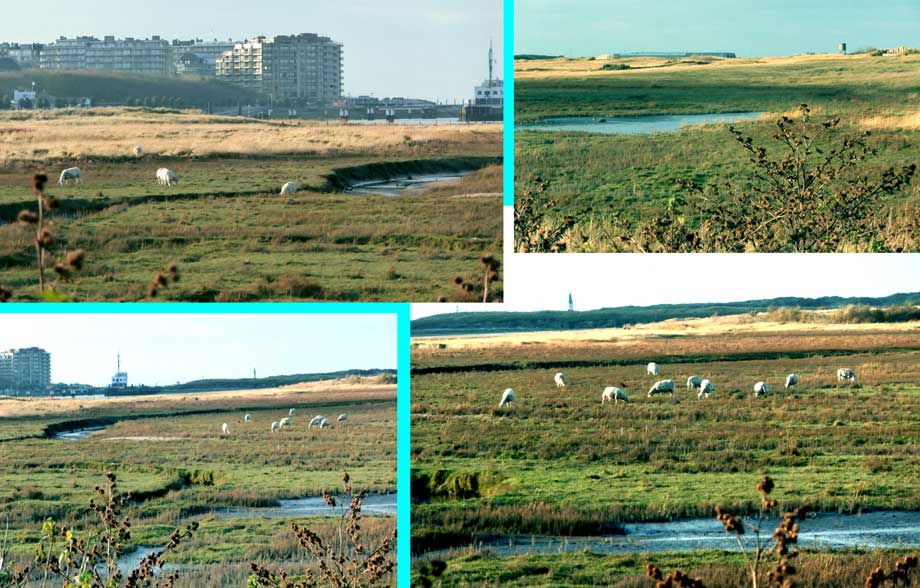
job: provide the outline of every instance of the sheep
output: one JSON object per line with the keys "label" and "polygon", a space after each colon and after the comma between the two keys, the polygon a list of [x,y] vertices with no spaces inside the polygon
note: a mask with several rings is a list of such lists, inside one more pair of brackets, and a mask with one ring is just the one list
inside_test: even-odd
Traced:
{"label": "sheep", "polygon": [[606,401],[611,401],[616,405],[619,401],[628,402],[628,397],[623,389],[613,386],[609,386],[604,389],[602,393],[602,398],[601,400],[602,404]]}
{"label": "sheep", "polygon": [[251,422],[252,420],[252,415],[250,414],[246,414],[244,417],[244,422]]}
{"label": "sheep", "polygon": [[319,425],[321,429],[322,428],[327,428],[331,427],[331,423],[328,419],[324,418],[323,418]]}
{"label": "sheep", "polygon": [[674,381],[670,379],[666,380],[660,380],[655,383],[648,391],[648,397],[650,398],[657,394],[662,394],[666,392],[673,396],[674,386]]}
{"label": "sheep", "polygon": [[271,424],[271,430],[272,432],[280,430],[280,423],[277,421],[276,421]]}
{"label": "sheep", "polygon": [[856,373],[852,369],[846,368],[842,368],[837,371],[837,378],[838,382],[845,381],[856,382],[857,378]]}
{"label": "sheep", "polygon": [[75,183],[82,183],[82,171],[76,167],[66,169],[61,172],[58,184],[62,186],[72,179]]}
{"label": "sheep", "polygon": [[281,418],[280,425],[281,427],[290,426],[292,421],[290,417],[286,417],[282,419]]}
{"label": "sheep", "polygon": [[788,389],[797,385],[798,379],[797,375],[793,373],[788,375],[785,382],[785,388]]}
{"label": "sheep", "polygon": [[768,384],[762,381],[758,381],[754,386],[754,397],[767,396],[769,393],[769,389]]}
{"label": "sheep", "polygon": [[291,408],[289,411],[289,416],[294,416],[296,412],[296,408]]}
{"label": "sheep", "polygon": [[562,388],[566,387],[567,383],[566,377],[563,372],[559,372],[554,375],[554,380],[557,387]]}
{"label": "sheep", "polygon": [[503,393],[499,405],[500,408],[507,404],[512,403],[515,399],[515,395],[513,389],[507,388]]}
{"label": "sheep", "polygon": [[654,362],[650,362],[647,366],[647,375],[659,375],[660,370],[660,366]]}
{"label": "sheep", "polygon": [[166,168],[159,168],[156,174],[158,181],[159,185],[164,185],[171,186],[179,184],[179,179],[173,171]]}
{"label": "sheep", "polygon": [[347,420],[348,419],[348,415],[346,414],[340,414],[337,419],[337,422],[343,422]]}
{"label": "sheep", "polygon": [[230,436],[230,432],[228,423],[224,422],[222,426],[222,434]]}
{"label": "sheep", "polygon": [[144,151],[142,147],[143,146],[137,145],[133,148],[133,153],[135,157],[139,157],[143,156]]}
{"label": "sheep", "polygon": [[701,377],[693,375],[689,377],[687,381],[687,388],[688,392],[693,389],[698,388],[703,380]]}
{"label": "sheep", "polygon": [[698,399],[708,398],[709,394],[714,391],[714,385],[710,379],[704,379],[700,382],[698,395]]}
{"label": "sheep", "polygon": [[325,420],[323,416],[319,415],[318,415],[311,419],[311,420],[308,425],[308,428],[313,428],[311,427],[315,425],[317,426],[321,425],[322,421]]}
{"label": "sheep", "polygon": [[297,183],[291,182],[286,182],[281,189],[280,195],[297,194],[299,187]]}

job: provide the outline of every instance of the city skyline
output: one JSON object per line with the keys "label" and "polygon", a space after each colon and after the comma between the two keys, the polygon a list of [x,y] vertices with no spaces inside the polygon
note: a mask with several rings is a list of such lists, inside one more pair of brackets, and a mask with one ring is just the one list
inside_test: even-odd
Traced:
{"label": "city skyline", "polygon": [[[258,377],[364,369],[396,369],[396,316],[388,314],[329,315],[247,314],[206,315],[158,314],[115,315],[103,314],[57,315],[7,314],[0,316],[0,351],[33,347],[44,349],[51,354],[51,383],[77,383],[98,386],[108,385],[116,371],[116,357],[120,353],[122,369],[128,373],[130,385],[166,385],[206,378],[251,378],[255,367]],[[55,333],[53,340],[47,333]]]}
{"label": "city skyline", "polygon": [[518,0],[515,4],[515,54],[533,53],[572,56],[594,56],[605,53],[641,51],[679,52],[706,51],[734,52],[740,57],[782,56],[803,53],[835,53],[839,42],[846,42],[850,51],[874,47],[920,46],[920,4],[914,0],[893,0],[883,3],[860,0],[844,3],[827,0],[773,0],[766,2],[737,2],[729,0],[702,0],[692,3],[669,0],[646,2],[635,0],[580,0],[573,2],[558,0]]}
{"label": "city skyline", "polygon": [[[249,3],[233,0],[189,3],[176,0],[157,0],[124,11],[116,0],[99,0],[92,11],[71,11],[71,4],[60,0],[49,0],[41,5],[20,4],[4,7],[0,21],[0,42],[33,43],[50,43],[61,37],[93,36],[102,38],[106,35],[144,39],[157,35],[166,40],[212,39],[241,41],[258,36],[294,35],[309,32],[330,37],[344,46],[345,91],[347,95],[372,95],[376,97],[409,97],[443,101],[456,101],[471,98],[474,86],[487,76],[487,56],[489,41],[493,40],[499,72],[502,56],[502,6],[490,0],[444,1],[435,5],[425,0],[407,0],[385,5],[367,0],[337,3],[326,0],[307,4],[284,0],[268,0],[261,4],[262,10],[253,12]],[[46,14],[67,13],[68,19],[47,19]],[[182,18],[171,18],[175,14],[182,14]]]}

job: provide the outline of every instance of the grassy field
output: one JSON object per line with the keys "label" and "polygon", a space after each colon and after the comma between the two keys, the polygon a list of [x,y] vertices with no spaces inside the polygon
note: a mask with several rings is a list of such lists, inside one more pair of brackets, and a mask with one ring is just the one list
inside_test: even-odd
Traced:
{"label": "grassy field", "polygon": [[[685,319],[624,329],[415,339],[413,353],[413,549],[468,546],[478,540],[505,535],[606,535],[619,533],[619,523],[712,515],[716,503],[738,513],[757,513],[761,504],[753,486],[764,473],[776,479],[774,494],[782,509],[804,506],[823,511],[855,512],[891,508],[920,510],[920,495],[908,472],[916,469],[920,427],[911,416],[920,406],[920,322],[886,325],[779,323],[764,315],[708,319]],[[451,553],[445,586],[505,585],[498,576],[529,566],[544,570],[510,585],[591,585],[591,581],[637,587],[647,558],[600,556],[494,558],[483,552],[460,550]],[[702,402],[684,386],[691,374],[713,379],[716,393]],[[645,397],[655,379],[674,378],[677,389],[673,397]],[[618,386],[628,391],[630,403],[615,405],[599,403],[605,386]],[[713,562],[704,554],[666,554],[658,557],[690,560],[692,570]],[[839,367],[853,368],[859,376],[859,385],[838,385],[835,374]],[[771,386],[770,397],[753,399],[753,384],[762,379]],[[507,386],[518,396],[513,404],[498,409],[498,400]],[[738,564],[728,554],[715,554],[715,563],[724,570]],[[788,373],[799,374],[798,388],[787,392],[782,386]],[[660,377],[646,375],[645,364],[651,360],[662,364]],[[552,374],[562,369],[570,385],[557,389]],[[847,564],[866,566],[871,558]]]}
{"label": "grassy field", "polygon": [[[501,253],[501,153],[501,128],[493,125],[372,126],[264,121],[136,109],[103,109],[84,112],[0,113],[0,268],[0,283],[24,301],[38,297],[33,235],[15,220],[20,210],[37,207],[29,190],[31,173],[45,170],[54,181],[62,168],[77,164],[84,172],[84,184],[59,187],[55,181],[47,191],[61,200],[61,208],[52,219],[57,251],[85,249],[88,262],[76,281],[58,286],[65,296],[80,300],[141,300],[152,277],[172,261],[179,265],[182,280],[159,293],[164,300],[209,301],[277,300],[412,301],[461,300],[463,296],[451,282],[454,276],[478,273],[480,255]],[[479,169],[452,186],[437,186],[410,197],[364,196],[334,190],[345,183],[381,175]],[[158,186],[155,171],[168,166],[181,178],[178,187]],[[296,181],[302,188],[296,195],[277,196],[282,183]],[[138,159],[130,155],[134,145],[142,144],[147,155]]]}
{"label": "grassy field", "polygon": [[[749,168],[748,156],[736,143],[724,124],[686,127],[678,132],[639,136],[533,131],[520,124],[548,117],[565,116],[602,117],[754,111],[764,113],[758,121],[735,125],[776,157],[782,145],[773,139],[776,119],[807,102],[817,120],[840,117],[843,123],[829,137],[838,137],[871,130],[870,143],[879,153],[861,168],[870,177],[875,177],[885,165],[915,163],[920,159],[920,90],[916,83],[920,55],[874,57],[867,55],[817,55],[782,58],[703,60],[628,59],[604,61],[581,59],[525,60],[516,62],[516,197],[537,185],[537,178],[549,181],[545,195],[558,203],[547,219],[548,224],[570,213],[579,221],[567,239],[568,251],[592,251],[635,250],[615,237],[614,212],[636,224],[663,211],[671,198],[678,194],[677,180],[692,180],[702,185],[732,179],[739,180]],[[920,185],[915,181],[907,188],[877,204],[896,208],[920,203]],[[891,226],[890,245],[916,251],[918,235],[897,235]],[[611,72],[601,67],[619,64],[630,68]],[[687,223],[699,223],[700,219],[688,218]]]}
{"label": "grassy field", "polygon": [[[194,573],[183,574],[183,586],[196,586],[204,578],[212,577],[212,586],[245,585],[249,561],[290,563],[288,569],[303,571],[307,564],[289,528],[292,519],[223,518],[211,513],[217,508],[271,506],[281,499],[315,496],[340,489],[342,472],[349,472],[357,488],[389,493],[396,492],[395,421],[396,386],[371,379],[362,383],[322,382],[264,390],[108,399],[68,399],[29,401],[0,398],[0,520],[9,522],[8,553],[17,562],[33,555],[43,520],[48,517],[81,530],[91,523],[93,515],[87,507],[95,486],[103,485],[105,471],[115,472],[122,490],[134,493],[135,498],[124,510],[132,522],[132,545],[163,545],[171,531],[194,517],[201,525],[194,538],[166,560],[172,564],[195,564]],[[79,425],[112,424],[109,428],[76,442],[49,438],[48,432]],[[394,529],[395,519],[386,517],[365,520],[368,541],[375,544]],[[329,429],[306,428],[315,413],[334,418],[344,412],[350,419]],[[308,518],[298,521],[322,534],[333,533],[333,518]],[[272,433],[270,423],[286,416],[290,407],[298,408],[291,427]],[[230,425],[230,437],[219,434],[223,421]],[[253,422],[244,422],[244,413],[252,414]]]}

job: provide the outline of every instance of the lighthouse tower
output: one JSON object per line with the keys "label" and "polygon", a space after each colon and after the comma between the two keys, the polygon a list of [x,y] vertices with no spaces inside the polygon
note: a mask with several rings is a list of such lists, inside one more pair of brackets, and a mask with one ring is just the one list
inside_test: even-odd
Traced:
{"label": "lighthouse tower", "polygon": [[571,312],[574,310],[573,304],[573,300],[571,292],[570,292],[568,296],[568,311]]}

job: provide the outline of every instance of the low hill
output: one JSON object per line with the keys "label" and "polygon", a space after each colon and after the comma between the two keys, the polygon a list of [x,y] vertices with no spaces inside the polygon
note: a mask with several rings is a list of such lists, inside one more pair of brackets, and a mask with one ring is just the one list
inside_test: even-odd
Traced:
{"label": "low hill", "polygon": [[273,388],[308,382],[343,379],[350,376],[359,377],[367,377],[388,374],[396,375],[394,370],[368,369],[366,370],[353,370],[319,373],[283,375],[260,378],[214,379],[195,380],[172,386],[164,386],[160,391],[167,392],[223,390]]}
{"label": "low hill", "polygon": [[[71,71],[29,70],[24,71],[0,72],[0,96],[10,96],[14,89],[30,88],[34,81],[39,92],[62,98],[91,97],[94,103],[143,104],[146,98],[148,105],[194,107],[237,105],[238,99],[245,103],[259,103],[260,95],[255,92],[214,80],[204,79],[183,79],[104,71]],[[8,107],[8,101],[0,107]]]}
{"label": "low hill", "polygon": [[447,335],[604,328],[616,328],[628,324],[657,322],[675,318],[697,318],[718,315],[733,315],[767,311],[776,308],[797,308],[810,310],[843,308],[852,305],[861,305],[878,307],[920,302],[920,293],[901,293],[883,297],[833,297],[807,298],[789,297],[726,303],[703,303],[644,306],[628,306],[580,312],[552,311],[518,312],[479,312],[446,314],[424,317],[411,322],[412,337]]}

